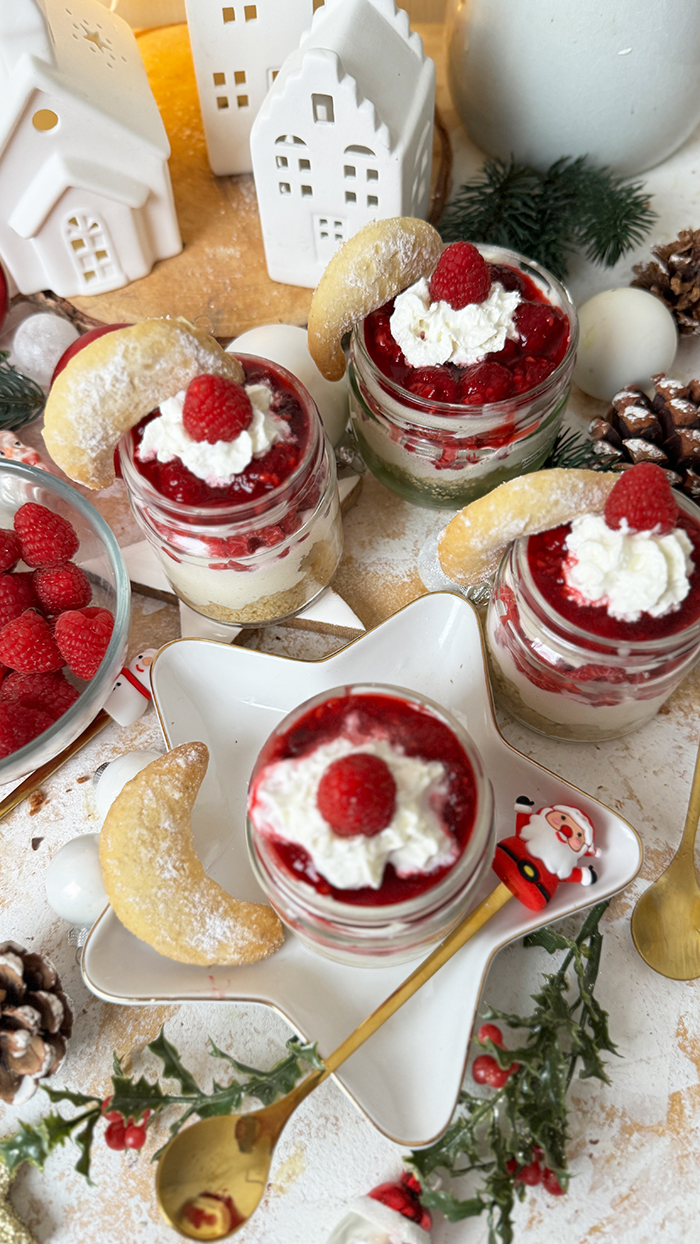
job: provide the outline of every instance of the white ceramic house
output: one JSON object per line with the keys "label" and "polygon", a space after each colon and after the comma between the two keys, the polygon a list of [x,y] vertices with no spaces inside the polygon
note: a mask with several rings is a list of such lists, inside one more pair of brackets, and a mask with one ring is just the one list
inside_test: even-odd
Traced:
{"label": "white ceramic house", "polygon": [[425,217],[429,198],[432,151],[435,80],[435,65],[424,53],[420,37],[410,30],[408,15],[390,0],[326,0],[297,50],[287,57],[256,119],[251,136],[253,166],[268,272],[273,281],[315,287],[335,249],[373,219],[404,215]]}
{"label": "white ceramic house", "polygon": [[0,257],[23,294],[49,288],[63,298],[109,291],[146,275],[156,261],[177,253],[182,245],[174,207],[168,167],[169,145],[134,36],[127,24],[94,0],[0,0]]}
{"label": "white ceramic house", "polygon": [[187,17],[199,97],[210,165],[214,173],[222,175],[251,172],[250,133],[256,115],[285,58],[297,46],[302,34],[310,27],[313,13],[324,0],[257,0],[253,3],[236,0],[224,5],[218,0],[186,0]]}

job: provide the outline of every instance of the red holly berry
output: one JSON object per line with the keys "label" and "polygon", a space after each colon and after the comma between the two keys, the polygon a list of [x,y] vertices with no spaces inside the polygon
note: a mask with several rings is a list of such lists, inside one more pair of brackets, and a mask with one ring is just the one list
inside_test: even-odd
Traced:
{"label": "red holly berry", "polygon": [[11,571],[20,559],[21,555],[21,550],[18,538],[14,532],[8,529],[0,529],[0,572]]}
{"label": "red holly berry", "polygon": [[123,1119],[119,1119],[109,1123],[105,1131],[105,1141],[108,1147],[114,1150],[123,1150],[126,1146],[125,1136],[126,1128]]}
{"label": "red holly berry", "polygon": [[71,523],[66,519],[43,506],[29,501],[17,510],[14,517],[14,527],[20,542],[22,558],[28,566],[34,567],[59,565],[71,559],[79,548],[79,539]]}
{"label": "red holly berry", "polygon": [[195,377],[187,387],[182,414],[184,428],[192,439],[198,442],[215,443],[219,441],[232,441],[251,424],[253,416],[252,404],[244,387],[227,378],[206,374]]}
{"label": "red holly berry", "polygon": [[[88,680],[95,675],[105,654],[113,631],[114,621],[112,614],[108,610],[95,607],[90,607],[79,610],[67,611],[59,615],[55,624],[55,639],[60,653],[71,670],[77,677]],[[1,658],[1,644],[2,632],[0,632],[0,660]]]}
{"label": "red holly berry", "polygon": [[62,715],[79,697],[79,690],[68,682],[60,670],[54,673],[23,673],[15,671],[8,674],[0,686],[0,700],[18,703],[26,707],[44,710],[55,719]]}
{"label": "red holly berry", "polygon": [[373,836],[390,824],[394,811],[397,785],[386,763],[378,757],[359,751],[334,761],[326,769],[320,780],[317,793],[317,807],[335,833],[343,837],[360,835]]}
{"label": "red holly berry", "polygon": [[481,303],[488,296],[491,286],[491,277],[487,263],[475,246],[467,242],[456,242],[446,247],[441,256],[430,280],[429,289],[431,301],[447,301],[453,309],[460,309],[471,303]]}
{"label": "red holly berry", "polygon": [[31,572],[12,573],[0,574],[0,627],[17,618],[28,609],[38,604],[33,584],[33,576]]}
{"label": "red holly berry", "polygon": [[475,1082],[488,1085],[493,1088],[501,1088],[506,1084],[511,1073],[511,1069],[501,1069],[492,1055],[480,1055],[474,1061],[472,1068],[472,1076]]}
{"label": "red holly berry", "polygon": [[460,402],[466,405],[479,405],[501,401],[512,395],[514,390],[511,374],[508,369],[495,362],[484,361],[464,369],[460,383]]}
{"label": "red holly berry", "polygon": [[56,567],[42,567],[34,572],[33,581],[38,600],[46,614],[51,615],[74,609],[79,609],[89,605],[92,595],[92,588],[90,582],[82,569],[71,561]]}
{"label": "red holly berry", "polygon": [[604,513],[605,521],[608,527],[618,529],[626,525],[633,532],[650,531],[662,535],[667,534],[675,527],[678,515],[678,505],[664,471],[656,464],[645,462],[636,465],[622,474],[615,484],[608,497]]}
{"label": "red holly berry", "polygon": [[13,620],[5,624],[0,630],[0,660],[11,669],[24,673],[47,672],[61,669],[65,663],[46,620],[30,608]]}
{"label": "red holly berry", "polygon": [[480,1026],[477,1035],[477,1040],[484,1045],[488,1039],[498,1046],[503,1046],[503,1037],[501,1029],[496,1025],[488,1023]]}
{"label": "red holly berry", "polygon": [[565,1195],[565,1189],[562,1188],[555,1172],[549,1168],[544,1168],[542,1175],[542,1184],[546,1191],[552,1195],[557,1196]]}
{"label": "red holly berry", "polygon": [[145,1127],[131,1123],[126,1128],[124,1134],[124,1143],[126,1148],[135,1149],[141,1149],[145,1143],[146,1137],[146,1132]]}
{"label": "red holly berry", "polygon": [[542,1178],[542,1169],[536,1159],[521,1168],[516,1179],[522,1182],[528,1186],[535,1186],[541,1182]]}

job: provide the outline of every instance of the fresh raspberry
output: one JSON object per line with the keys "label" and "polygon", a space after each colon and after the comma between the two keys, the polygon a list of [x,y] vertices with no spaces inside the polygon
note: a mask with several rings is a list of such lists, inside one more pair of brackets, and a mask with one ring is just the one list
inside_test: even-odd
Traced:
{"label": "fresh raspberry", "polygon": [[342,837],[362,835],[371,837],[383,830],[390,822],[394,814],[396,787],[394,779],[386,763],[378,757],[361,751],[341,758],[331,763],[322,775],[317,792],[317,807],[334,832]]}
{"label": "fresh raspberry", "polygon": [[523,351],[530,355],[552,355],[556,353],[567,330],[566,319],[561,311],[549,304],[526,301],[519,304],[514,313],[514,324],[518,332]]}
{"label": "fresh raspberry", "polygon": [[[77,677],[88,680],[95,675],[105,654],[113,631],[114,621],[112,614],[106,609],[95,607],[90,607],[80,610],[68,611],[59,615],[55,624],[55,638],[59,651],[71,670]],[[0,645],[0,660],[2,655]]]}
{"label": "fresh raspberry", "polygon": [[646,462],[637,464],[622,474],[609,494],[604,513],[605,521],[608,527],[619,530],[626,522],[628,529],[635,532],[649,531],[659,535],[668,534],[675,527],[678,515],[678,505],[664,471],[656,464]]}
{"label": "fresh raspberry", "polygon": [[0,574],[0,627],[17,618],[24,612],[38,603],[33,584],[33,575],[29,572]]}
{"label": "fresh raspberry", "polygon": [[197,506],[206,501],[207,487],[205,483],[189,471],[179,458],[175,458],[166,463],[158,464],[157,485],[158,490],[165,497],[184,505]]}
{"label": "fresh raspberry", "polygon": [[184,428],[194,441],[214,443],[220,441],[232,441],[251,424],[253,416],[252,404],[244,387],[227,378],[205,374],[196,377],[190,382],[186,391],[182,415]]}
{"label": "fresh raspberry", "polygon": [[460,402],[466,405],[479,405],[501,401],[510,396],[515,388],[509,370],[494,361],[484,361],[464,369],[460,383]]}
{"label": "fresh raspberry", "polygon": [[61,671],[50,673],[23,673],[13,670],[0,685],[0,701],[15,702],[25,707],[41,709],[47,712],[55,719],[62,715],[79,697],[79,690],[68,682]]}
{"label": "fresh raspberry", "polygon": [[57,567],[44,567],[35,571],[33,578],[34,586],[39,603],[46,614],[51,615],[74,609],[79,609],[89,605],[92,595],[91,584],[82,569],[71,561]]}
{"label": "fresh raspberry", "polygon": [[492,264],[488,265],[492,282],[497,281],[507,291],[518,291],[525,300],[531,295],[531,291],[528,287],[526,279],[514,269],[506,265]]}
{"label": "fresh raspberry", "polygon": [[52,634],[51,629],[45,619],[32,609],[28,609],[18,617],[4,625],[0,630],[0,660],[12,669],[23,673],[48,672],[61,669],[65,663]]}
{"label": "fresh raspberry", "polygon": [[515,363],[512,369],[512,376],[517,394],[527,393],[539,385],[551,375],[557,365],[550,360],[526,354],[522,359]]}
{"label": "fresh raspberry", "polygon": [[475,246],[466,242],[457,242],[446,247],[441,256],[430,280],[429,289],[431,301],[447,301],[452,308],[458,310],[472,303],[482,303],[488,295],[491,287],[491,277],[488,265]]}
{"label": "fresh raspberry", "polygon": [[454,403],[459,401],[457,380],[454,374],[445,367],[437,366],[418,369],[412,373],[408,382],[408,387],[411,392],[428,400],[441,402]]}
{"label": "fresh raspberry", "polygon": [[0,757],[5,757],[33,740],[53,723],[54,719],[50,714],[33,708],[27,708],[18,704],[0,702]]}
{"label": "fresh raspberry", "polygon": [[21,555],[21,550],[18,538],[14,532],[8,529],[0,529],[0,572],[11,571],[20,559]]}
{"label": "fresh raspberry", "polygon": [[66,519],[41,505],[29,502],[19,508],[14,517],[14,526],[20,542],[22,558],[28,566],[34,567],[59,565],[71,559],[79,548],[79,539],[71,523]]}

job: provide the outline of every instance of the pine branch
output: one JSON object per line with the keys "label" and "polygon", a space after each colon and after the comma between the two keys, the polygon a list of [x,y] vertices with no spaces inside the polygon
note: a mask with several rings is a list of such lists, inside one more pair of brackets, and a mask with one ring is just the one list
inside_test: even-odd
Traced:
{"label": "pine branch", "polygon": [[7,361],[8,357],[7,352],[0,352],[0,430],[15,430],[38,417],[42,412],[45,402],[45,396],[41,388],[32,380],[22,375]]}
{"label": "pine branch", "polygon": [[543,468],[565,468],[606,470],[610,469],[617,459],[613,456],[601,454],[594,449],[595,443],[572,428],[561,428]]}
{"label": "pine branch", "polygon": [[558,277],[564,277],[572,250],[580,247],[592,261],[611,267],[621,256],[641,242],[656,218],[641,182],[628,184],[605,168],[591,166],[585,157],[562,157],[543,173],[527,165],[495,159],[486,161],[480,176],[461,187],[447,211],[440,227],[445,242],[466,239],[507,247],[541,263]]}

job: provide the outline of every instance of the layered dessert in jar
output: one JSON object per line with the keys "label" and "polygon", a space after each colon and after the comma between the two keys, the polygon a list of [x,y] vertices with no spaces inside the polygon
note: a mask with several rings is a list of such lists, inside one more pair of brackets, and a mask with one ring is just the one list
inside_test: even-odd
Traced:
{"label": "layered dessert in jar", "polygon": [[487,637],[492,677],[497,697],[513,716],[541,733],[564,739],[601,740],[630,733],[654,716],[700,655],[700,511],[689,499],[673,492],[660,467],[646,463],[631,468],[614,482],[602,511],[585,507],[568,520],[521,537],[507,549],[498,572],[488,610]]}
{"label": "layered dessert in jar", "polygon": [[342,534],[334,466],[316,407],[306,389],[284,368],[256,357],[228,355],[212,337],[184,321],[160,319],[117,329],[90,341],[55,378],[46,406],[44,437],[51,456],[72,479],[91,488],[105,488],[113,482],[116,447],[135,518],[160,559],[176,594],[190,607],[207,616],[237,626],[279,621],[305,608],[329,584],[341,556]]}
{"label": "layered dessert in jar", "polygon": [[[462,242],[431,248],[421,237],[422,252],[413,264],[396,265],[395,256],[377,248],[373,229],[396,234],[397,250],[406,244],[407,228],[401,219],[371,225],[337,253],[313,298],[309,341],[330,296],[324,287],[327,278],[365,281],[367,313],[355,316],[350,346],[350,407],[354,432],[367,465],[387,486],[417,504],[457,508],[512,477],[541,467],[555,441],[570,388],[577,338],[576,311],[565,288],[539,265],[503,248]],[[367,244],[363,270],[358,251],[364,237]],[[381,280],[384,266],[391,275]]]}
{"label": "layered dessert in jar", "polygon": [[490,864],[493,847],[493,796],[474,742],[451,716],[418,693],[372,684],[334,689],[306,702],[281,722],[261,751],[250,781],[248,801],[248,844],[254,871],[270,903],[282,918],[311,948],[341,962],[372,967],[419,957],[429,945],[446,935],[464,913],[470,894]]}
{"label": "layered dessert in jar", "polygon": [[334,464],[315,405],[305,389],[284,368],[251,356],[240,356],[245,381],[240,385],[224,377],[202,375],[139,422],[120,443],[120,460],[133,511],[148,540],[160,556],[168,578],[179,598],[199,613],[226,623],[248,625],[282,620],[306,607],[331,581],[341,556],[342,534]]}

